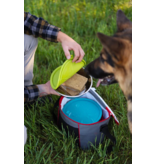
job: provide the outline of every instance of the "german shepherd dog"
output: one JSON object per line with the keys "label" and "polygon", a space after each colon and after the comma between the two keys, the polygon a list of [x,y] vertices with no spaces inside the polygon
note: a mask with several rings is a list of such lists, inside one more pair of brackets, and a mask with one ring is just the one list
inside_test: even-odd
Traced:
{"label": "german shepherd dog", "polygon": [[107,36],[101,33],[97,33],[97,35],[103,47],[99,57],[90,63],[86,66],[85,71],[89,74],[94,78],[99,79],[98,84],[97,82],[97,87],[101,84],[106,85],[104,84],[108,85],[113,83],[118,82],[120,87],[122,90],[127,100],[128,110],[127,114],[128,118],[129,128],[132,134],[132,23],[124,14],[121,10],[117,10],[117,32],[112,36]]}

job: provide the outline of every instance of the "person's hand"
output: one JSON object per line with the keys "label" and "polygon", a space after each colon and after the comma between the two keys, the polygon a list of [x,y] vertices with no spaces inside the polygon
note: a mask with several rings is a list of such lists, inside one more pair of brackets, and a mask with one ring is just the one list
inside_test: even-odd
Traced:
{"label": "person's hand", "polygon": [[51,86],[50,83],[50,81],[46,82],[48,83],[37,85],[39,90],[39,96],[41,97],[47,95],[51,95],[49,94],[60,96]]}
{"label": "person's hand", "polygon": [[51,85],[49,80],[45,85],[46,85],[48,95],[49,94],[51,94],[60,96],[51,86]]}
{"label": "person's hand", "polygon": [[68,51],[73,50],[75,55],[73,59],[73,62],[77,62],[76,63],[80,62],[83,58],[85,54],[83,50],[79,44],[67,35],[64,33],[60,31],[59,30],[57,37],[57,41],[61,43],[62,45],[63,50],[67,59],[70,59],[70,52]]}

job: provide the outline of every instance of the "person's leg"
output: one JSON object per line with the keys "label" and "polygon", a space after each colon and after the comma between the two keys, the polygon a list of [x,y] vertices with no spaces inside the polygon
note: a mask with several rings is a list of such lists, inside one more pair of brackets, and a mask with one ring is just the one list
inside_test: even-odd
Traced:
{"label": "person's leg", "polygon": [[38,40],[34,37],[33,36],[24,34],[24,86],[28,86],[33,84],[32,82],[33,76],[33,72],[34,60],[35,52],[37,48]]}
{"label": "person's leg", "polygon": [[[33,76],[33,72],[34,60],[35,52],[37,48],[38,40],[34,37],[33,36],[24,34],[24,86],[28,86],[33,84],[32,82]],[[37,102],[41,105],[43,104],[44,106],[46,98],[49,102],[53,102],[52,97],[50,96],[46,96],[39,98],[39,100],[41,102]],[[28,107],[29,109],[31,105],[32,106],[35,101],[26,103],[24,103],[28,105]],[[26,105],[25,108],[26,109],[27,109]]]}

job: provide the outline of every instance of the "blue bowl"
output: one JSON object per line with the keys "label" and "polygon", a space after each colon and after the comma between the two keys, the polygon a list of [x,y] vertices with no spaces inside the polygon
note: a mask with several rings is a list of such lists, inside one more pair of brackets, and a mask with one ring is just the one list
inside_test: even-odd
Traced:
{"label": "blue bowl", "polygon": [[96,102],[90,99],[84,98],[77,98],[72,100],[71,100],[66,104],[64,106],[62,110],[66,116],[67,116],[71,119],[77,122],[84,124],[90,124],[98,122],[101,119],[102,115],[102,110],[99,104]]}

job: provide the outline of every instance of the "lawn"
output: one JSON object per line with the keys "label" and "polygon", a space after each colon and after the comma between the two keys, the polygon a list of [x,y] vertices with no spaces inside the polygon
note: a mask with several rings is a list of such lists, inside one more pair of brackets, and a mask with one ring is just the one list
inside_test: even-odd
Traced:
{"label": "lawn", "polygon": [[[113,120],[112,123],[112,127],[110,130],[112,134],[116,137],[117,143],[110,155],[105,153],[105,148],[110,144],[110,140],[104,140],[104,142],[97,147],[93,147],[92,149],[84,151],[78,148],[72,135],[67,138],[65,131],[58,128],[51,112],[53,110],[53,104],[46,103],[46,105],[42,106],[36,105],[24,110],[24,123],[28,130],[28,139],[24,149],[24,160],[26,164],[105,164],[128,164],[132,163],[132,137],[128,129],[127,116],[127,107],[126,100],[118,84],[107,86],[101,86],[95,89],[110,107],[118,118],[120,124],[118,127]],[[81,45],[85,53],[84,59],[88,65],[89,63],[98,56],[102,47],[96,35],[97,32],[101,32],[111,36],[116,30],[116,13],[118,9],[122,9],[128,18],[132,21],[132,1],[130,0],[75,0],[24,0],[24,10],[32,14],[43,18],[53,25],[60,27],[62,31],[71,37]],[[33,84],[40,84],[45,83],[50,80],[50,76],[54,69],[61,65],[66,59],[61,46],[60,43],[52,43],[39,38],[38,47],[35,56]],[[94,78],[93,86],[95,88],[97,80]],[[54,102],[59,98],[52,95]]]}

